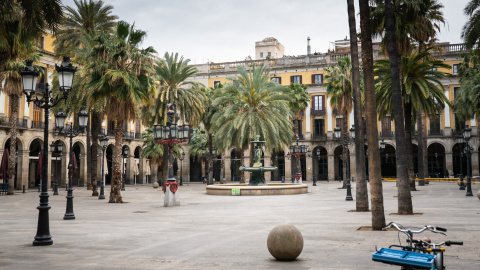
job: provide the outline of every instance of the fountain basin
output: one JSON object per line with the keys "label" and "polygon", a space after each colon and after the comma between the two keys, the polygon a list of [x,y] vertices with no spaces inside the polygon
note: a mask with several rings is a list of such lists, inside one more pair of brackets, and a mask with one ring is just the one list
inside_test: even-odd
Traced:
{"label": "fountain basin", "polygon": [[[210,195],[231,196],[257,196],[280,195],[291,195],[308,193],[308,185],[304,184],[292,184],[277,183],[271,184],[254,186],[250,186],[247,184],[231,184],[209,185],[206,188],[206,193]],[[239,190],[239,193],[235,192]]]}

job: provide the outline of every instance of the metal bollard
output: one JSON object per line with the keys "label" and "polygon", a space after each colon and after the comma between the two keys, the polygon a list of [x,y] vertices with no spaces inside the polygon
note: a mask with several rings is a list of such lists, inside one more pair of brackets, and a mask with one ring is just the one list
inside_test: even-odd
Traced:
{"label": "metal bollard", "polygon": [[23,185],[23,192],[21,193],[26,193],[25,190],[25,185]]}

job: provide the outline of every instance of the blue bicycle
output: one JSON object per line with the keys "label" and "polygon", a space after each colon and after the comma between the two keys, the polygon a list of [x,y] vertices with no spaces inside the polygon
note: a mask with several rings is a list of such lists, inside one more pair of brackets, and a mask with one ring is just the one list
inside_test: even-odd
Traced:
{"label": "blue bicycle", "polygon": [[373,253],[372,260],[388,264],[397,265],[401,266],[405,270],[418,269],[445,270],[443,253],[446,249],[441,246],[463,245],[463,242],[451,241],[447,241],[439,243],[432,243],[430,239],[425,237],[420,238],[412,236],[415,234],[419,234],[427,230],[436,233],[446,235],[446,228],[431,226],[428,225],[418,230],[405,229],[402,225],[392,222],[391,222],[382,230],[386,230],[392,227],[407,235],[407,245],[402,245],[399,237],[400,245],[392,245],[388,248],[382,248]]}

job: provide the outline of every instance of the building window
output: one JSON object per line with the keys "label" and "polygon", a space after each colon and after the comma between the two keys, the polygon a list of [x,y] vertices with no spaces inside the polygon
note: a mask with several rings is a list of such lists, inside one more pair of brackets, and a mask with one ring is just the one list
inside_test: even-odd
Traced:
{"label": "building window", "polygon": [[312,97],[313,99],[313,109],[316,111],[323,111],[324,109],[324,96],[322,95],[317,95]]}
{"label": "building window", "polygon": [[[432,69],[431,67],[431,71],[435,71],[434,72],[438,71],[437,67],[433,67]],[[435,76],[433,74],[429,74],[428,76]]]}
{"label": "building window", "polygon": [[342,118],[337,117],[335,120],[337,121],[335,121],[336,123],[336,127],[340,128],[342,133],[342,137],[343,135],[343,123],[344,119]]}
{"label": "building window", "polygon": [[432,135],[441,135],[441,131],[440,118],[438,114],[430,116],[429,134]]}
{"label": "building window", "polygon": [[40,37],[37,41],[37,45],[39,50],[44,50],[45,48],[44,43],[45,45],[45,37],[41,36],[43,37]]}
{"label": "building window", "polygon": [[312,84],[323,84],[323,74],[313,74],[312,77]]}
{"label": "building window", "polygon": [[291,83],[302,84],[302,76],[300,75],[297,75],[289,77],[291,78]]}
{"label": "building window", "polygon": [[260,58],[263,58],[263,52],[260,52]]}
{"label": "building window", "polygon": [[214,89],[216,89],[220,86],[221,82],[219,81],[214,81],[214,85],[213,83]]}
{"label": "building window", "polygon": [[389,116],[385,116],[387,117],[382,118],[381,123],[381,136],[393,136],[391,124],[391,117]]}
{"label": "building window", "polygon": [[314,122],[314,136],[321,136],[325,134],[325,123],[324,119],[315,119]]}
{"label": "building window", "polygon": [[281,84],[281,77],[273,77],[272,76],[271,81],[275,82],[279,84]]}
{"label": "building window", "polygon": [[458,72],[458,70],[459,64],[453,64],[453,69],[452,67],[453,74],[457,74]]}
{"label": "building window", "polygon": [[268,52],[267,55],[269,57],[271,57],[271,52]]}

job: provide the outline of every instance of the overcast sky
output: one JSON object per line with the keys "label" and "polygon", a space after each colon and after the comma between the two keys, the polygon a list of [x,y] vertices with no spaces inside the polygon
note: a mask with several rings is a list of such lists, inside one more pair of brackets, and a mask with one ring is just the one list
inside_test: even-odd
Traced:
{"label": "overcast sky", "polygon": [[[285,55],[295,55],[306,54],[307,36],[310,36],[312,52],[325,52],[332,47],[332,42],[344,38],[349,35],[348,28],[347,5],[345,0],[184,0],[102,0],[107,4],[114,6],[113,13],[121,19],[131,23],[135,22],[136,27],[149,33],[141,47],[153,46],[162,57],[165,52],[177,52],[187,58],[191,59],[193,63],[200,64],[208,61],[219,62],[226,62],[243,60],[248,56],[255,57],[255,42],[268,37],[275,37],[285,46]],[[462,12],[469,0],[439,0],[444,6],[443,12],[448,24],[443,27],[438,39],[443,42],[461,43],[460,32],[467,19]],[[65,5],[74,6],[73,0],[62,0]],[[358,5],[355,12],[358,14]],[[357,26],[359,20],[357,16]]]}

